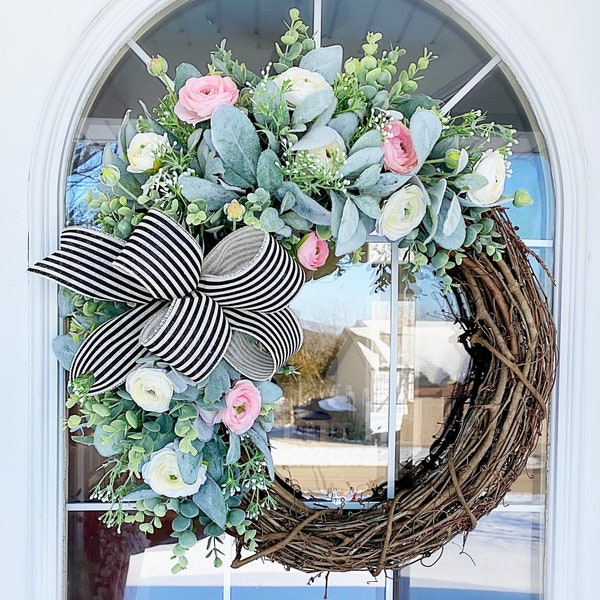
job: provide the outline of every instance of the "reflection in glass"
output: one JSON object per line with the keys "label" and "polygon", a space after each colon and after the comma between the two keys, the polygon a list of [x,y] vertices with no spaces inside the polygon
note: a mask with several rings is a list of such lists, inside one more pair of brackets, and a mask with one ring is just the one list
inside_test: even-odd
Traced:
{"label": "reflection in glass", "polygon": [[373,285],[379,264],[372,261],[347,267],[342,275],[333,274],[308,282],[292,305],[303,325],[305,338],[303,347],[292,361],[299,371],[297,376],[279,381],[285,392],[277,413],[275,427],[271,434],[274,458],[284,476],[288,476],[309,495],[320,498],[353,500],[368,497],[370,488],[386,480],[387,474],[387,418],[389,391],[389,290],[373,291]]}
{"label": "reflection in glass", "polygon": [[195,598],[200,594],[204,600],[221,600],[223,596],[224,571],[215,568],[211,560],[205,558],[205,545],[201,541],[188,552],[189,565],[187,570],[174,576],[170,571],[172,550],[167,525],[151,536],[146,536],[134,525],[123,525],[120,534],[113,528],[107,528],[98,520],[99,512],[69,512],[68,527],[68,563],[67,600],[164,600],[171,599],[184,600]]}
{"label": "reflection in glass", "polygon": [[[264,562],[257,561],[231,571],[231,600],[279,600],[283,597],[295,600],[317,600],[324,597],[334,600],[385,600],[385,577],[381,575],[375,579],[367,572],[330,573],[326,579],[325,573],[311,575],[292,569],[287,569],[276,563],[268,561]],[[327,594],[323,593],[327,586]]]}
{"label": "reflection in glass", "polygon": [[[543,513],[515,512],[504,510],[498,510],[479,521],[476,529],[468,535],[465,544],[460,537],[446,545],[441,554],[410,567],[410,577],[411,583],[410,600],[536,600],[543,597]],[[435,562],[435,568],[426,567]]]}
{"label": "reflection in glass", "polygon": [[[442,3],[434,3],[417,0],[380,0],[376,2],[352,2],[352,9],[348,10],[347,3],[333,2],[323,2],[323,45],[339,44],[343,45],[345,58],[362,56],[361,46],[368,31],[382,32],[386,49],[391,43],[407,50],[406,55],[399,60],[400,68],[405,68],[410,62],[415,61],[423,54],[424,45],[440,58],[431,63],[419,85],[419,91],[444,101],[449,99],[489,61],[490,55],[474,38],[466,35],[454,18],[445,14]],[[439,4],[441,9],[436,8],[433,4]]]}

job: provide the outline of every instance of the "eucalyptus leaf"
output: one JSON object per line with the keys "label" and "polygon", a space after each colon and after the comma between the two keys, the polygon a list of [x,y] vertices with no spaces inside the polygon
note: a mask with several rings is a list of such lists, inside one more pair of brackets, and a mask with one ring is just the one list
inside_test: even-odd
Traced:
{"label": "eucalyptus leaf", "polygon": [[183,480],[187,484],[194,484],[198,478],[199,469],[202,465],[202,454],[197,452],[196,456],[186,452],[177,451],[176,454],[178,467]]}
{"label": "eucalyptus leaf", "polygon": [[201,72],[194,66],[188,63],[181,63],[176,69],[175,80],[174,85],[176,94],[178,94],[180,90],[185,84],[188,79],[192,77],[201,77]]}
{"label": "eucalyptus leaf", "polygon": [[284,180],[283,175],[278,157],[274,151],[267,149],[260,154],[257,165],[257,182],[258,186],[266,190],[270,193],[274,193],[282,185]]}
{"label": "eucalyptus leaf", "polygon": [[229,105],[221,105],[214,110],[211,119],[211,132],[212,142],[224,165],[224,178],[230,184],[244,188],[253,187],[256,183],[256,170],[261,151],[259,138],[254,126],[248,117],[238,109]]}
{"label": "eucalyptus leaf", "polygon": [[324,88],[316,91],[305,98],[296,106],[292,114],[292,124],[306,124],[312,121],[327,110],[335,99],[334,93],[332,88]]}
{"label": "eucalyptus leaf", "polygon": [[342,137],[346,145],[350,142],[349,141],[354,135],[358,127],[359,119],[357,115],[353,112],[346,112],[332,118],[328,123],[328,126],[336,130]]}
{"label": "eucalyptus leaf", "polygon": [[76,343],[69,334],[62,334],[53,339],[52,344],[52,349],[56,357],[63,369],[70,371],[74,357],[83,340]]}
{"label": "eucalyptus leaf", "polygon": [[235,463],[239,460],[241,455],[240,440],[239,436],[232,432],[229,432],[229,446],[225,460],[225,464],[230,465]]}
{"label": "eucalyptus leaf", "polygon": [[303,56],[299,64],[300,67],[321,74],[328,83],[333,84],[339,72],[341,73],[343,56],[343,48],[337,44],[332,46],[324,47],[313,49]]}
{"label": "eucalyptus leaf", "polygon": [[199,489],[197,493],[193,495],[193,501],[213,522],[223,529],[226,527],[226,518],[228,509],[221,488],[211,477],[207,477],[206,481]]}
{"label": "eucalyptus leaf", "polygon": [[280,218],[277,209],[272,207],[268,207],[261,213],[259,221],[260,221],[260,226],[262,230],[273,233],[278,231],[285,226],[285,222]]}
{"label": "eucalyptus leaf", "polygon": [[122,429],[112,433],[106,432],[103,425],[98,425],[94,432],[94,445],[97,451],[101,456],[106,457],[112,456],[120,452],[119,444],[123,439],[124,435]]}
{"label": "eucalyptus leaf", "polygon": [[348,156],[345,162],[339,170],[340,175],[346,178],[352,179],[358,176],[369,166],[382,163],[383,159],[383,149],[380,147],[368,147],[357,151],[354,153]]}
{"label": "eucalyptus leaf", "polygon": [[235,508],[230,510],[227,517],[227,520],[232,527],[236,527],[240,525],[245,521],[246,515],[244,511],[240,509]]}

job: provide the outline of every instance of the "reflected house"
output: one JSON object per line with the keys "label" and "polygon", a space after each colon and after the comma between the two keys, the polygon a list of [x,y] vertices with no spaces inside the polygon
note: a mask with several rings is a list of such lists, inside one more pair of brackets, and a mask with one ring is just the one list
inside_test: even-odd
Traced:
{"label": "reflected house", "polygon": [[[343,330],[339,339],[339,346],[326,371],[326,381],[330,387],[330,394],[312,400],[293,409],[298,429],[312,434],[314,439],[337,439],[387,442],[390,363],[390,319],[367,319]],[[453,322],[441,320],[413,320],[413,302],[400,302],[398,342],[398,374],[396,423],[402,446],[429,447],[443,420],[445,408],[454,386],[467,373],[469,358],[457,338],[461,331]]]}

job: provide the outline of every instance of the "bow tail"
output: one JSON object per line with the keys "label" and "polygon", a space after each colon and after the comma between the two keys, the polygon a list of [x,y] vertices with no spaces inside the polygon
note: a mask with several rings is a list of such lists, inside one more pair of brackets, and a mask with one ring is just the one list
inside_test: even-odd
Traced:
{"label": "bow tail", "polygon": [[62,231],[60,239],[60,249],[34,264],[28,270],[53,281],[66,288],[82,295],[96,299],[142,303],[153,299],[145,288],[117,269],[113,263],[125,246],[126,242],[98,230],[82,227],[70,227]]}
{"label": "bow tail", "polygon": [[200,382],[212,372],[223,357],[231,338],[231,330],[221,307],[206,295],[198,294],[173,300],[168,307],[156,313],[143,330],[141,334],[141,344],[172,367],[196,382]]}
{"label": "bow tail", "polygon": [[302,347],[303,335],[303,330],[295,314],[288,309],[270,313],[252,313],[231,309],[223,309],[233,331],[232,338],[224,358],[235,368],[245,376],[258,381],[271,379],[275,372],[291,358]]}
{"label": "bow tail", "polygon": [[140,334],[147,320],[163,306],[164,302],[153,302],[133,309],[108,321],[99,327],[88,336],[77,352],[74,358],[71,370],[72,379],[91,372],[94,377],[94,384],[90,390],[90,394],[99,394],[115,388],[124,382],[128,373],[136,368],[136,360],[149,353],[139,342]]}

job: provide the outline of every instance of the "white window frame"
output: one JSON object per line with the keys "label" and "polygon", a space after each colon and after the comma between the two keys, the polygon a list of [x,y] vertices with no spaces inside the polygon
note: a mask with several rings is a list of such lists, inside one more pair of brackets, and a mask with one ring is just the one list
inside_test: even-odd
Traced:
{"label": "white window frame", "polygon": [[[586,421],[586,400],[592,402],[592,395],[585,387],[585,311],[581,309],[586,292],[586,206],[580,201],[577,210],[565,210],[565,199],[588,198],[586,163],[566,97],[551,67],[515,19],[498,3],[473,2],[469,0],[445,0],[445,4],[474,26],[516,76],[533,109],[548,146],[556,195],[556,292],[555,315],[559,328],[559,350],[561,359],[555,397],[560,397],[560,405],[553,404],[551,427],[550,464],[548,502],[546,577],[546,600],[585,597],[579,593],[583,573],[594,573],[594,550],[581,545],[577,536],[582,532],[581,515],[592,513],[584,498],[586,472],[592,473],[592,461],[582,462],[592,425]],[[56,415],[63,415],[62,394],[63,379],[49,348],[61,326],[56,311],[55,286],[32,276],[28,287],[31,300],[29,319],[29,375],[30,417],[29,440],[36,440],[37,451],[29,457],[28,538],[28,598],[63,599],[65,510],[64,477],[64,434],[57,425]],[[141,26],[164,8],[182,3],[178,0],[111,0],[91,24],[66,63],[48,101],[34,147],[28,202],[29,206],[30,263],[55,250],[64,215],[56,199],[64,197],[68,153],[63,150],[70,147],[87,100],[98,79]]]}

